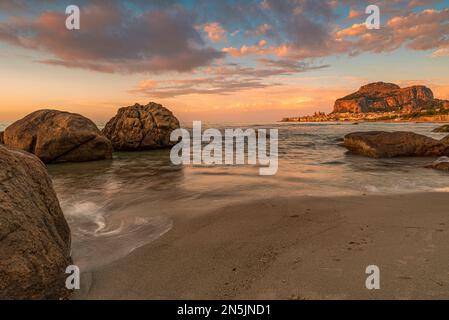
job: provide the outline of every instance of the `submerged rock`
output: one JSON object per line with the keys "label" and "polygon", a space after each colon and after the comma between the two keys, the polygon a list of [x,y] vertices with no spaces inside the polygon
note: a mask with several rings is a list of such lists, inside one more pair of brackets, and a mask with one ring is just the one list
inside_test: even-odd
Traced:
{"label": "submerged rock", "polygon": [[449,125],[444,125],[442,126],[441,126],[437,128],[436,128],[431,132],[442,133],[448,133],[449,131]]}
{"label": "submerged rock", "polygon": [[425,167],[443,171],[449,171],[449,157],[443,156],[445,157],[441,157],[432,164],[428,166]]}
{"label": "submerged rock", "polygon": [[73,263],[70,257],[70,231],[62,212],[45,167],[41,161],[35,156],[20,150],[11,149],[0,145],[0,291],[0,299],[54,299],[67,298],[70,293],[65,287],[65,268]]}
{"label": "submerged rock", "polygon": [[382,158],[414,156],[440,156],[449,155],[449,141],[446,139],[438,140],[422,135],[411,132],[392,132],[375,131],[371,132],[357,132],[346,135],[344,141],[344,145],[349,151],[366,156],[377,158]]}
{"label": "submerged rock", "polygon": [[110,141],[102,135],[100,131],[92,121],[80,115],[71,113],[54,110],[39,110],[14,123],[7,128],[4,133],[4,141],[5,145],[21,149],[34,154],[40,158],[44,163],[59,162],[78,162],[108,159],[112,158],[112,147]]}
{"label": "submerged rock", "polygon": [[119,109],[117,115],[108,122],[103,130],[104,135],[111,140],[114,150],[121,151],[148,150],[169,147],[175,144],[170,141],[170,135],[172,131],[179,128],[179,122],[172,112],[161,105],[152,102],[145,106],[137,104]]}

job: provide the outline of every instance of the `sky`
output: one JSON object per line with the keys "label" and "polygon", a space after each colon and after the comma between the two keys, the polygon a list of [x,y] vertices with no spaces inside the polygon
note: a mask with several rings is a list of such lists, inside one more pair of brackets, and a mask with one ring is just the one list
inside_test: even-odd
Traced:
{"label": "sky", "polygon": [[[425,85],[431,88],[437,98],[449,99],[449,0],[381,0],[377,1],[337,0],[324,1],[308,0],[80,0],[61,1],[50,0],[0,0],[0,121],[14,121],[35,110],[49,108],[79,113],[101,123],[112,117],[118,108],[139,103],[158,102],[172,110],[181,121],[201,120],[211,122],[277,121],[284,117],[310,114],[316,111],[330,112],[336,99],[355,91],[362,85],[378,81],[393,82],[402,86]],[[80,30],[66,29],[66,8],[69,4],[80,7]],[[380,8],[380,30],[366,28],[366,6],[375,4]]]}

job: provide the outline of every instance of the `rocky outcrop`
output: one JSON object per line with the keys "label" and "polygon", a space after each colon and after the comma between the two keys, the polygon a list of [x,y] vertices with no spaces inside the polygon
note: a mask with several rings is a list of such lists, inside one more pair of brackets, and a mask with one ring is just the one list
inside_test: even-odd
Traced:
{"label": "rocky outcrop", "polygon": [[80,115],[71,113],[54,110],[39,110],[14,123],[7,128],[4,133],[4,141],[5,145],[21,149],[34,154],[40,158],[44,163],[59,162],[78,162],[108,159],[112,158],[112,146],[109,140],[103,136],[95,124],[90,120]]}
{"label": "rocky outcrop", "polygon": [[4,144],[4,132],[2,132],[4,131],[0,132],[0,144]]}
{"label": "rocky outcrop", "polygon": [[343,144],[349,151],[359,154],[371,157],[378,158],[404,157],[411,156],[445,156],[449,155],[449,139],[436,140],[429,137],[411,132],[390,132],[374,131],[372,132],[357,132],[346,135]]}
{"label": "rocky outcrop", "polygon": [[170,136],[171,132],[179,127],[179,121],[169,110],[158,104],[152,102],[145,106],[137,104],[127,107],[119,109],[117,115],[108,122],[103,130],[104,135],[111,140],[114,150],[121,151],[146,150],[169,147],[174,144],[170,141]]}
{"label": "rocky outcrop", "polygon": [[339,121],[445,121],[449,121],[449,101],[445,100],[435,99],[432,91],[428,88],[424,86],[413,86],[405,88],[401,88],[397,85],[392,83],[376,82],[361,87],[358,91],[347,96],[339,99],[335,101],[333,112],[326,114],[320,112],[310,116],[305,116],[288,118],[284,118],[281,122],[316,122]]}
{"label": "rocky outcrop", "polygon": [[444,125],[442,126],[441,126],[437,128],[436,128],[431,132],[440,133],[448,133],[449,131],[449,125]]}
{"label": "rocky outcrop", "polygon": [[401,88],[395,84],[380,82],[364,85],[358,91],[343,98],[336,100],[333,113],[356,113],[379,112],[397,111],[406,112],[413,112],[424,109],[441,107],[442,101],[435,99],[431,90],[424,86],[414,86],[405,88]]}
{"label": "rocky outcrop", "polygon": [[20,150],[11,149],[0,145],[0,287],[0,299],[54,299],[67,298],[69,294],[65,287],[65,268],[73,263],[70,257],[70,231],[62,212],[45,167],[41,161],[35,156]]}

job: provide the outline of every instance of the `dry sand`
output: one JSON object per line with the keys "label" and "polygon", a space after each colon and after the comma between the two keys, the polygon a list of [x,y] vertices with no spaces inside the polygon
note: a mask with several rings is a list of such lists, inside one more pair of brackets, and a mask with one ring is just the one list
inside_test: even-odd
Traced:
{"label": "dry sand", "polygon": [[[92,273],[83,275],[81,285],[85,287],[74,297],[85,299],[151,299],[412,299],[449,298],[449,193],[429,193],[404,195],[319,198],[307,197],[272,199],[231,206],[218,211],[192,218],[175,218],[173,229],[161,238],[133,252],[126,257]],[[380,290],[366,290],[366,266],[375,264],[380,267]]]}

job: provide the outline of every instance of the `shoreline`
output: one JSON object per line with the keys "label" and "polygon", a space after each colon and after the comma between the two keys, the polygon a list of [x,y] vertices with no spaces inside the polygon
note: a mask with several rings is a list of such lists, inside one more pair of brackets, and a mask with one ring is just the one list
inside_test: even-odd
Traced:
{"label": "shoreline", "polygon": [[421,123],[438,124],[442,124],[449,123],[449,120],[434,120],[430,121],[422,120],[421,121],[417,120],[346,120],[324,121],[284,121],[280,120],[282,121],[278,121],[278,123],[303,123],[307,124],[316,123],[341,123],[345,124],[364,123]]}
{"label": "shoreline", "polygon": [[[447,259],[447,248],[449,244],[449,216],[447,212],[447,193],[420,193],[397,195],[327,197],[289,197],[236,204],[196,217],[174,217],[174,227],[166,234],[153,242],[138,249],[123,258],[82,277],[82,289],[74,295],[72,299],[413,299],[438,299],[449,298],[449,287]],[[366,290],[365,285],[365,267],[373,264],[378,265],[381,271],[381,290]]]}

